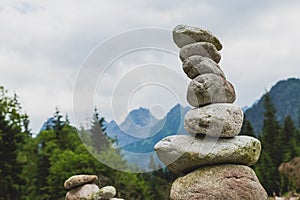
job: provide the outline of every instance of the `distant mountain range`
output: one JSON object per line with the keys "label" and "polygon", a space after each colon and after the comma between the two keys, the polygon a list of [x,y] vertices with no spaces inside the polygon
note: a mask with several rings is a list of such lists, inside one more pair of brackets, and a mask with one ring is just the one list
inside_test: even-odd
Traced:
{"label": "distant mountain range", "polygon": [[[156,143],[165,137],[170,135],[187,134],[183,125],[185,113],[192,108],[188,107],[184,107],[178,104],[170,110],[164,118],[160,120],[155,118],[147,108],[141,108],[131,111],[126,118],[123,123],[118,126],[116,122],[112,121],[106,124],[107,129],[106,130],[108,136],[117,139],[116,147],[120,148],[122,152],[143,153],[153,152],[153,148]],[[271,99],[277,111],[276,115],[278,120],[282,123],[286,116],[290,115],[296,124],[298,124],[300,112],[300,79],[290,78],[290,79],[277,82],[270,90],[269,93]],[[264,102],[265,94],[250,107],[244,107],[243,109],[245,113],[245,119],[250,121],[254,129],[256,136],[260,133],[263,126],[264,108]],[[134,158],[125,153],[124,156],[129,162],[138,163]],[[147,168],[147,163],[140,163],[142,164],[138,167]]]}
{"label": "distant mountain range", "polygon": [[[290,79],[277,82],[270,90],[269,93],[271,100],[277,111],[276,116],[278,120],[282,123],[287,115],[291,116],[296,125],[299,125],[300,111],[300,79],[290,78]],[[245,119],[250,121],[254,129],[256,136],[261,132],[263,125],[264,111],[264,104],[265,94],[259,100],[255,102],[252,106],[245,111]]]}
{"label": "distant mountain range", "polygon": [[[187,134],[187,133],[184,129],[183,121],[186,113],[191,108],[182,106],[178,104],[171,109],[163,119],[159,120],[154,117],[149,110],[145,108],[141,108],[131,111],[126,118],[123,123],[118,126],[114,120],[106,124],[106,132],[109,137],[117,139],[116,147],[118,147],[124,155],[124,157],[129,163],[133,163],[138,165],[141,169],[147,169],[149,164],[151,155],[146,153],[153,153],[155,144],[162,139],[170,135]],[[137,161],[138,157],[134,156],[136,153],[145,155],[143,162]],[[158,164],[163,165],[154,153],[153,157]]]}

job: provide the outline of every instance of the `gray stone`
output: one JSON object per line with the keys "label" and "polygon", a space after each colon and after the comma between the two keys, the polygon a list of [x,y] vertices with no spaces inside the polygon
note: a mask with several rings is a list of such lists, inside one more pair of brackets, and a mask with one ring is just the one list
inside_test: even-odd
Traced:
{"label": "gray stone", "polygon": [[221,60],[221,56],[214,45],[210,43],[204,42],[199,42],[191,44],[185,46],[180,49],[180,59],[183,61],[187,58],[194,55],[199,55],[203,57],[207,57],[211,59],[217,63]]}
{"label": "gray stone", "polygon": [[66,197],[65,199],[68,200],[93,200],[98,199],[97,193],[99,192],[99,189],[97,185],[93,184],[86,184],[72,189],[67,192]]}
{"label": "gray stone", "polygon": [[266,192],[260,183],[253,170],[247,166],[239,165],[218,165],[216,166],[209,166],[201,168],[175,180],[175,181],[172,185],[170,193],[170,199],[173,200],[242,200],[267,200],[268,196]]}
{"label": "gray stone", "polygon": [[187,112],[185,116],[184,125],[185,130],[192,135],[197,134],[201,134],[208,135],[214,137],[233,137],[239,134],[242,126],[243,120],[243,112],[241,108],[235,105],[226,103],[221,103],[219,104],[212,104],[198,108],[192,109]]}
{"label": "gray stone", "polygon": [[217,138],[193,137],[185,135],[175,135],[173,136],[169,136],[163,139],[154,146],[155,150],[160,160],[167,165],[170,170],[178,174],[185,174],[202,166],[213,164],[241,164],[250,166],[257,162],[259,158],[261,149],[260,141],[255,138],[247,136],[238,136],[231,138]]}
{"label": "gray stone", "polygon": [[100,192],[98,193],[101,198],[99,199],[108,199],[113,198],[116,194],[116,189],[112,186],[106,186],[102,188],[98,191]]}
{"label": "gray stone", "polygon": [[203,74],[198,76],[192,80],[188,86],[187,93],[187,100],[189,104],[195,107],[199,107],[205,105],[213,103],[232,103],[235,101],[236,97],[235,90],[231,83],[229,82],[225,79],[220,76],[213,74],[209,73],[211,74]]}
{"label": "gray stone", "polygon": [[117,198],[111,198],[108,200],[123,200],[125,199]]}
{"label": "gray stone", "polygon": [[71,177],[65,181],[64,186],[67,190],[84,184],[86,183],[90,183],[95,181],[99,179],[98,178],[96,175],[75,175]]}
{"label": "gray stone", "polygon": [[184,25],[177,25],[173,30],[173,39],[176,45],[180,48],[186,45],[197,42],[206,42],[211,43],[218,49],[216,50],[220,50],[222,49],[222,45],[219,40],[208,31],[197,27],[195,27]]}
{"label": "gray stone", "polygon": [[225,79],[226,78],[224,73],[219,66],[219,65],[209,58],[196,55],[194,56],[189,57],[183,61],[183,69],[189,78],[193,79],[199,75],[203,74],[212,73],[220,76],[224,78]]}

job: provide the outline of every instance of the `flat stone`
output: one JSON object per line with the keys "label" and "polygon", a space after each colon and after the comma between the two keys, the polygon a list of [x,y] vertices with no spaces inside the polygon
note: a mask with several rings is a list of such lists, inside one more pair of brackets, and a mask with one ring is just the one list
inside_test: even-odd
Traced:
{"label": "flat stone", "polygon": [[192,109],[187,112],[185,116],[184,125],[185,130],[189,133],[193,135],[197,134],[201,134],[208,135],[214,137],[233,137],[239,134],[242,126],[243,120],[243,113],[242,109],[238,106],[232,104],[224,103],[220,103],[218,104],[212,104],[198,108]]}
{"label": "flat stone", "polygon": [[98,191],[100,192],[98,193],[101,198],[99,199],[108,199],[113,198],[116,194],[116,189],[112,186],[106,186],[102,188]]}
{"label": "flat stone", "polygon": [[68,190],[75,187],[82,185],[86,183],[90,183],[95,181],[99,179],[98,178],[96,175],[75,175],[71,177],[65,181],[64,186],[67,190]]}
{"label": "flat stone", "polygon": [[259,159],[261,148],[260,141],[255,138],[248,136],[238,136],[231,138],[215,138],[195,137],[184,135],[172,135],[174,136],[169,136],[163,139],[154,146],[155,150],[160,160],[167,165],[168,168],[175,173],[180,174],[185,174],[202,166],[216,164],[241,164],[249,166],[253,165]]}
{"label": "flat stone", "polygon": [[78,200],[80,199],[85,200],[93,200],[98,199],[97,193],[99,192],[99,189],[97,185],[93,184],[86,184],[72,189],[67,192],[65,200]]}
{"label": "flat stone", "polygon": [[180,48],[184,46],[192,43],[201,42],[206,42],[211,43],[218,49],[216,50],[220,50],[222,49],[222,45],[221,42],[216,38],[218,37],[213,36],[212,33],[207,30],[202,29],[198,27],[194,27],[185,25],[177,25],[173,30],[173,39],[176,45]]}
{"label": "flat stone", "polygon": [[222,77],[215,74],[209,73],[211,74],[203,74],[198,76],[192,80],[188,86],[187,93],[187,100],[189,104],[195,107],[199,107],[205,105],[213,103],[232,103],[235,101],[236,97],[235,90],[231,83]]}
{"label": "flat stone", "polygon": [[221,60],[221,56],[214,45],[210,43],[204,42],[196,42],[198,43],[189,44],[185,46],[180,49],[180,53],[179,55],[181,60],[183,61],[187,58],[194,55],[198,55],[203,57],[207,57],[211,59],[217,63]]}
{"label": "flat stone", "polygon": [[209,58],[196,55],[194,56],[189,57],[183,61],[183,69],[189,78],[193,79],[199,75],[204,74],[212,73],[222,77],[225,79],[226,78],[224,73],[221,69],[218,64]]}
{"label": "flat stone", "polygon": [[170,193],[170,199],[173,200],[242,200],[267,200],[268,196],[266,192],[260,183],[254,171],[250,168],[246,166],[240,165],[219,165],[215,166],[209,166],[201,168],[175,180],[175,181],[172,185]]}

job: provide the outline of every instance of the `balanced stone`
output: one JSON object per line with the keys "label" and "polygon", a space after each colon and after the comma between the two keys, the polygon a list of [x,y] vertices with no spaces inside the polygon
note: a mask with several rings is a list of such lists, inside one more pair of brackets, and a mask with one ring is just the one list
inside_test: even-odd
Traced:
{"label": "balanced stone", "polygon": [[183,69],[189,78],[193,79],[199,75],[203,74],[212,73],[220,76],[224,78],[225,79],[226,78],[224,73],[221,69],[218,64],[209,58],[196,55],[194,56],[189,57],[183,61]]}
{"label": "balanced stone", "polygon": [[215,47],[216,45],[217,50],[221,50],[222,49],[222,45],[219,40],[208,31],[197,27],[195,27],[184,25],[177,25],[173,30],[173,39],[176,45],[180,48],[186,45],[197,42],[207,42],[212,43]]}
{"label": "balanced stone", "polygon": [[211,166],[200,168],[186,175],[175,180],[175,181],[172,185],[170,193],[170,200],[200,200],[221,200],[225,199],[227,200],[231,199],[238,200],[267,200],[268,196],[266,192],[260,183],[253,170],[247,166],[239,165],[219,165],[215,166]]}
{"label": "balanced stone", "polygon": [[235,105],[226,103],[220,103],[218,104],[212,104],[198,108],[192,109],[187,112],[185,116],[184,125],[185,130],[192,135],[197,134],[203,134],[208,135],[214,137],[233,137],[239,134],[242,126],[243,120],[243,112],[241,108]]}
{"label": "balanced stone", "polygon": [[238,136],[231,138],[217,138],[193,137],[185,135],[172,135],[174,136],[169,136],[163,139],[154,146],[155,150],[160,160],[165,163],[170,170],[178,174],[185,174],[202,166],[213,164],[224,164],[228,163],[233,164],[242,164],[250,166],[257,162],[259,158],[261,149],[260,141],[255,138],[247,136]]}
{"label": "balanced stone", "polygon": [[229,82],[225,79],[215,74],[209,73],[211,74],[203,74],[198,76],[192,80],[188,86],[187,95],[187,100],[189,104],[195,107],[199,107],[207,104],[216,103],[232,103],[235,101],[236,97],[235,90],[231,83]]}
{"label": "balanced stone", "polygon": [[196,42],[198,43],[189,44],[185,46],[180,49],[180,59],[183,61],[187,58],[194,55],[199,55],[203,57],[207,57],[211,59],[217,63],[219,63],[221,56],[214,45],[210,43],[204,42]]}
{"label": "balanced stone", "polygon": [[102,188],[101,188],[98,193],[101,198],[99,199],[108,199],[113,198],[116,194],[116,189],[112,186],[106,186]]}
{"label": "balanced stone", "polygon": [[98,178],[96,175],[75,175],[71,177],[65,181],[64,186],[67,190],[84,184],[86,183],[90,183],[95,181],[99,179]]}
{"label": "balanced stone", "polygon": [[98,195],[97,194],[99,191],[99,189],[97,185],[93,184],[86,184],[72,189],[67,192],[66,197],[65,199],[68,200],[80,200],[78,199],[91,200],[98,199]]}

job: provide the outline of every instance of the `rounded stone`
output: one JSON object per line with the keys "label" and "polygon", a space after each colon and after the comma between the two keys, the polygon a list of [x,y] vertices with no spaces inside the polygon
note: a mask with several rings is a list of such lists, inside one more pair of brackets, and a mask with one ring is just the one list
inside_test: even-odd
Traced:
{"label": "rounded stone", "polygon": [[218,64],[209,58],[196,55],[194,56],[189,57],[183,61],[183,69],[189,78],[193,79],[199,75],[204,74],[212,73],[222,77],[225,79],[226,78],[224,73],[221,69]]}
{"label": "rounded stone", "polygon": [[250,168],[246,166],[240,165],[218,165],[216,166],[209,166],[201,168],[175,180],[175,181],[172,185],[170,193],[170,199],[173,200],[218,200],[224,200],[222,199],[231,200],[231,199],[238,200],[267,200],[268,196],[266,192],[260,183],[254,171]]}
{"label": "rounded stone", "polygon": [[238,106],[232,104],[224,103],[220,103],[218,104],[212,104],[198,108],[192,109],[187,112],[185,116],[184,125],[185,130],[189,133],[193,135],[197,134],[201,134],[208,135],[214,137],[233,137],[239,134],[242,126],[243,120],[243,113],[242,109]]}
{"label": "rounded stone", "polygon": [[203,57],[207,57],[211,59],[217,63],[221,60],[221,56],[214,45],[210,43],[204,42],[196,42],[198,43],[189,44],[181,48],[180,51],[179,55],[181,60],[183,61],[187,58],[194,55],[198,55]]}
{"label": "rounded stone", "polygon": [[88,183],[94,182],[94,181],[98,180],[98,177],[95,175],[75,175],[71,177],[65,181],[64,186],[67,190],[68,190],[75,187]]}
{"label": "rounded stone", "polygon": [[194,27],[185,25],[177,25],[173,30],[173,39],[176,45],[180,48],[186,45],[197,42],[206,42],[211,43],[218,49],[216,50],[220,50],[222,49],[222,45],[220,41],[207,30],[202,29],[198,27]]}
{"label": "rounded stone", "polygon": [[91,200],[98,199],[97,193],[99,192],[99,189],[97,185],[93,184],[86,184],[72,189],[67,192],[66,197],[65,199],[68,200],[80,200],[78,199]]}
{"label": "rounded stone", "polygon": [[203,74],[198,76],[192,80],[188,86],[187,93],[187,100],[189,104],[195,107],[199,107],[205,105],[213,103],[232,103],[235,101],[236,97],[235,90],[231,83],[225,79],[220,76],[213,74],[209,73],[211,74]]}
{"label": "rounded stone", "polygon": [[116,189],[112,186],[106,186],[102,188],[98,191],[100,192],[98,193],[102,200],[103,199],[108,199],[113,198],[116,194]]}
{"label": "rounded stone", "polygon": [[169,136],[163,139],[154,146],[155,150],[160,160],[167,165],[168,168],[175,173],[180,174],[185,174],[200,167],[205,165],[222,164],[241,164],[250,166],[256,163],[259,158],[261,149],[260,141],[255,138],[247,136],[238,136],[231,138],[217,138],[193,137],[185,135],[172,135],[174,136]]}

